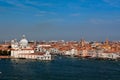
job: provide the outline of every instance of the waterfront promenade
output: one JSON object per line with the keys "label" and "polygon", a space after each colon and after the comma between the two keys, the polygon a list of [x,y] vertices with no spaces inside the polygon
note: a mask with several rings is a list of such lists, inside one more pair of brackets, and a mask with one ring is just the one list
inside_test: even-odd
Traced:
{"label": "waterfront promenade", "polygon": [[5,59],[10,58],[10,56],[0,56],[0,59]]}
{"label": "waterfront promenade", "polygon": [[[66,41],[62,40],[58,41],[47,41],[49,42],[43,41],[36,42],[34,41],[30,42],[30,41],[27,43],[28,49],[27,48],[25,49],[19,49],[19,51],[20,52],[26,53],[27,51],[29,54],[29,51],[40,53],[46,53],[47,50],[51,55],[57,55],[68,56],[82,58],[91,58],[112,59],[120,59],[120,42],[118,41],[110,41],[107,39],[103,42],[99,42],[93,41],[95,42],[86,41],[83,39],[79,40],[81,41]],[[11,50],[13,51],[12,47],[11,47],[11,42],[7,42],[7,43],[0,44],[0,58],[14,58],[12,57],[11,56]],[[16,48],[16,50],[14,49],[15,51],[18,50],[18,48]],[[12,44],[13,47],[14,45],[14,43],[12,42],[13,46]]]}

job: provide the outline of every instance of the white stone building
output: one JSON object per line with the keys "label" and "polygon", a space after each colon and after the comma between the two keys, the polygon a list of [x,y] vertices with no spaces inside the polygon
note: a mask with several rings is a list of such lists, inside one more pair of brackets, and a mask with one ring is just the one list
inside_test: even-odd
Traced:
{"label": "white stone building", "polygon": [[25,37],[25,35],[23,35],[21,40],[20,40],[18,43],[16,39],[11,41],[11,57],[16,58],[20,58],[33,59],[47,60],[51,60],[51,54],[50,56],[49,52],[44,52],[46,53],[42,54],[38,53],[40,54],[36,53],[35,52],[33,48],[29,46],[28,41]]}
{"label": "white stone building", "polygon": [[75,49],[71,49],[71,50],[65,52],[65,55],[72,56],[73,55],[77,55],[78,53],[79,52]]}

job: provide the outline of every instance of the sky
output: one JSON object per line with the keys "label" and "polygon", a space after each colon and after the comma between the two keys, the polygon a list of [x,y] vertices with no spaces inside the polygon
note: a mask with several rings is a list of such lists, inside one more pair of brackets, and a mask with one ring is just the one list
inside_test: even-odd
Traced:
{"label": "sky", "polygon": [[30,40],[80,40],[82,37],[86,40],[104,40],[107,38],[110,40],[120,40],[120,0],[0,0],[0,40],[10,40],[15,38],[20,39],[23,34]]}

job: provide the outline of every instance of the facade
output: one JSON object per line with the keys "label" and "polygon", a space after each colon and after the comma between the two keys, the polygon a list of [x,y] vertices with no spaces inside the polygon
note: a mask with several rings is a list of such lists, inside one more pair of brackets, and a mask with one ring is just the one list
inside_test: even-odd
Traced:
{"label": "facade", "polygon": [[70,50],[65,52],[65,55],[72,56],[77,54],[79,52],[77,50],[73,49]]}
{"label": "facade", "polygon": [[47,60],[51,60],[51,56],[49,52],[41,53],[43,54],[39,53],[36,53],[34,49],[35,48],[30,47],[28,43],[28,41],[25,36],[26,35],[23,35],[21,40],[20,40],[18,43],[16,39],[11,41],[11,57],[16,58],[20,58],[33,59]]}
{"label": "facade", "polygon": [[49,52],[44,53],[46,54],[42,53],[36,53],[32,54],[34,53],[28,54],[20,54],[16,57],[20,58],[31,59],[46,60],[51,60],[51,54],[50,56]]}
{"label": "facade", "polygon": [[112,59],[116,59],[120,58],[120,56],[116,53],[98,53],[98,58],[105,58]]}

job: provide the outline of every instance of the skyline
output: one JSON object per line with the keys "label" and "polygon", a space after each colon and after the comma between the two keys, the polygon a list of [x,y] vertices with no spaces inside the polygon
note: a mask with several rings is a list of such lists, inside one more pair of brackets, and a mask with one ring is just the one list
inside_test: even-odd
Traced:
{"label": "skyline", "polygon": [[120,1],[118,0],[0,0],[0,39],[3,40],[15,39],[14,38],[20,39],[23,34],[25,34],[28,39],[33,40],[79,40],[83,37],[86,40],[104,40],[107,38],[111,40],[120,40],[120,35],[119,37],[120,31],[120,26],[119,28],[120,22]]}

